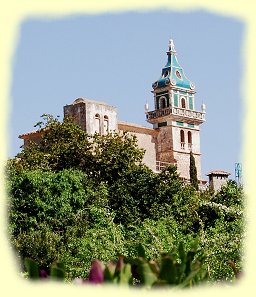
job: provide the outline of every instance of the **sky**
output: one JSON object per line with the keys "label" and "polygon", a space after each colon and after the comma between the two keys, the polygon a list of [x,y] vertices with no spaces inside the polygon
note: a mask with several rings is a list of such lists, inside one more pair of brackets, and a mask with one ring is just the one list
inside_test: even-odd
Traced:
{"label": "sky", "polygon": [[9,131],[8,156],[13,157],[21,150],[22,140],[17,137],[21,134],[34,130],[34,124],[40,121],[40,116],[45,113],[63,117],[63,106],[71,103],[78,97],[93,99],[117,107],[119,120],[151,127],[145,120],[144,107],[145,102],[149,102],[149,109],[153,111],[152,83],[160,77],[162,68],[166,63],[169,38],[173,38],[178,60],[186,75],[196,85],[196,109],[200,111],[202,102],[206,105],[206,122],[201,125],[202,178],[207,179],[206,175],[210,170],[220,169],[228,171],[234,180],[235,163],[240,162],[242,157],[244,100],[242,92],[243,69],[243,48],[244,24],[237,19],[204,11],[178,12],[157,10],[153,12],[138,13],[134,12],[99,14],[91,15],[79,14],[56,18],[50,17],[27,18],[22,22],[12,66],[11,107],[9,118]]}

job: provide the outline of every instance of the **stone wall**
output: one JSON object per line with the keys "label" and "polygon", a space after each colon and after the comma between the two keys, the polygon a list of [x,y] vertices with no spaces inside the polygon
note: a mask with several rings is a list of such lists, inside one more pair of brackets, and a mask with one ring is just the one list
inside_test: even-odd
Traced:
{"label": "stone wall", "polygon": [[220,190],[223,185],[227,183],[228,180],[227,177],[221,176],[213,176],[212,180],[209,184],[212,190],[216,191]]}
{"label": "stone wall", "polygon": [[148,166],[151,170],[156,171],[156,152],[154,140],[154,136],[158,133],[153,129],[152,129],[134,124],[123,122],[118,122],[118,130],[120,131],[124,131],[128,132],[128,133],[136,136],[137,138],[138,147],[143,149],[145,150],[145,154],[143,159],[143,163]]}
{"label": "stone wall", "polygon": [[105,103],[92,100],[88,99],[78,98],[72,104],[64,106],[64,116],[68,115],[72,117],[77,124],[85,131],[90,135],[94,134],[96,132],[100,134],[104,134],[113,131],[117,131],[117,111],[115,107],[110,106]]}
{"label": "stone wall", "polygon": [[73,104],[67,105],[64,106],[64,116],[68,116],[72,117],[73,121],[83,129],[81,130],[87,131],[86,128],[86,106],[84,101],[82,99],[81,101],[75,100]]}
{"label": "stone wall", "polygon": [[[174,156],[177,161],[177,170],[181,177],[189,180],[190,178],[190,172],[189,174],[190,168],[190,153],[186,153],[174,152]],[[195,159],[195,163],[197,170],[197,176],[198,180],[201,180],[201,156],[199,155],[193,154],[193,155]]]}

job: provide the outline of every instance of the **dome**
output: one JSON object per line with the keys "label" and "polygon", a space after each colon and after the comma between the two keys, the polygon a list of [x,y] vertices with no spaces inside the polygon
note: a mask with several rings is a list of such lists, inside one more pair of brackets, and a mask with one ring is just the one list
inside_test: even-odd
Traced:
{"label": "dome", "polygon": [[172,38],[169,42],[169,51],[167,52],[168,58],[168,60],[166,64],[162,69],[162,74],[160,78],[152,84],[153,89],[161,88],[165,87],[169,85],[177,87],[182,88],[193,90],[194,90],[195,86],[194,85],[185,75],[183,69],[180,65],[178,61],[176,56],[176,52],[174,48],[174,44]]}

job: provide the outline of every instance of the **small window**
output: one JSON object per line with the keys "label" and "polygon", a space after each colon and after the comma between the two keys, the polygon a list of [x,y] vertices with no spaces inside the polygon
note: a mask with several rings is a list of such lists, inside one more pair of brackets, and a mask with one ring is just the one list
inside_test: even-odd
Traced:
{"label": "small window", "polygon": [[158,127],[160,127],[167,126],[167,122],[160,122],[162,123],[158,123]]}
{"label": "small window", "polygon": [[100,116],[101,115],[97,114],[95,116],[95,128],[94,126],[95,133],[99,133],[100,135]]}
{"label": "small window", "polygon": [[105,115],[104,118],[104,135],[106,135],[109,131],[109,121],[108,116]]}
{"label": "small window", "polygon": [[163,95],[162,97],[160,97],[159,101],[160,105],[160,109],[166,108],[167,106],[166,99]]}
{"label": "small window", "polygon": [[186,108],[186,103],[185,98],[182,98],[181,101],[181,106],[182,108]]}
{"label": "small window", "polygon": [[181,148],[184,149],[185,147],[185,135],[183,130],[180,130],[180,136]]}
{"label": "small window", "polygon": [[188,143],[191,144],[192,144],[192,135],[191,131],[188,131]]}
{"label": "small window", "polygon": [[191,131],[188,131],[188,149],[190,149],[191,151],[192,147],[192,135]]}

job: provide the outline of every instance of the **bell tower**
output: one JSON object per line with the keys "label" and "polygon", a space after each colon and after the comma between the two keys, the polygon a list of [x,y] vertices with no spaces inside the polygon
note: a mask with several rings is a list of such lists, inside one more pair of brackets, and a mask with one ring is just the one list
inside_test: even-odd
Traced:
{"label": "bell tower", "polygon": [[205,120],[205,106],[203,103],[200,111],[195,111],[195,85],[186,77],[184,72],[177,59],[177,54],[175,49],[173,40],[170,38],[167,54],[167,63],[162,69],[160,78],[152,84],[154,99],[154,111],[148,111],[148,106],[146,103],[146,120],[153,125],[153,129],[158,130],[155,140],[156,148],[156,159],[159,164],[171,163],[177,166],[177,170],[182,178],[189,180],[190,150],[193,153],[197,169],[198,180],[201,180],[201,164],[200,141],[200,126]]}

